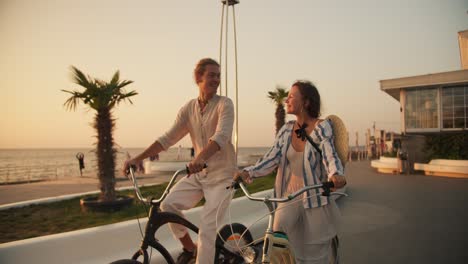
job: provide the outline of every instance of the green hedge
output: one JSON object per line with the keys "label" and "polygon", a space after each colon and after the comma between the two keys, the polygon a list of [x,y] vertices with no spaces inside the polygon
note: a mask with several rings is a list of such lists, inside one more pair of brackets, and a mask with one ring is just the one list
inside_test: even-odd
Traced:
{"label": "green hedge", "polygon": [[468,160],[468,132],[463,132],[461,133],[455,133],[434,135],[430,135],[426,136],[426,142],[424,150],[426,153],[429,160],[434,159],[447,159]]}

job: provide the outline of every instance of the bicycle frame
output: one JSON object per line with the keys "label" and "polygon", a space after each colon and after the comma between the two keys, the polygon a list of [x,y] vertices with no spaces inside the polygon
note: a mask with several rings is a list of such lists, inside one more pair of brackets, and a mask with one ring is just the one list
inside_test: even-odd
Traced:
{"label": "bicycle frame", "polygon": [[[286,234],[282,232],[273,232],[274,217],[275,215],[274,203],[281,203],[291,201],[303,193],[309,190],[321,188],[325,190],[321,195],[330,195],[330,188],[333,188],[333,183],[326,183],[309,186],[307,186],[284,198],[256,197],[251,195],[247,188],[242,182],[238,182],[241,189],[250,200],[263,202],[267,207],[269,211],[269,216],[268,223],[263,242],[261,263],[272,263],[292,264],[296,263],[294,254]],[[254,248],[250,248],[250,250],[245,251],[252,256],[246,258],[244,252],[244,259],[251,259],[251,263],[257,263],[258,253]],[[333,194],[337,194],[347,196],[345,193],[334,192]]]}
{"label": "bicycle frame", "polygon": [[143,264],[149,263],[149,258],[147,250],[149,246],[154,248],[161,253],[162,256],[170,263],[174,263],[172,257],[165,247],[160,243],[157,240],[154,235],[160,227],[168,223],[177,223],[185,226],[194,232],[198,233],[198,228],[186,219],[173,213],[161,211],[160,206],[163,200],[164,200],[180,174],[186,170],[183,169],[176,171],[167,186],[165,190],[159,199],[145,198],[143,197],[139,188],[137,180],[132,169],[130,169],[129,176],[132,181],[135,192],[139,200],[151,206],[148,215],[148,221],[145,228],[144,236],[139,249],[132,257],[133,261],[137,259],[141,256],[143,256]]}
{"label": "bicycle frame", "polygon": [[[148,264],[150,259],[147,251],[149,246],[159,251],[166,261],[170,264],[175,263],[171,255],[168,251],[155,237],[157,230],[162,226],[169,223],[174,223],[182,225],[197,233],[199,231],[198,227],[179,215],[169,212],[162,212],[160,208],[161,203],[167,196],[170,190],[175,183],[180,174],[187,171],[187,169],[181,169],[176,171],[172,177],[163,193],[159,199],[154,199],[150,197],[147,198],[143,197],[139,188],[137,180],[134,174],[133,168],[130,168],[129,172],[129,176],[133,184],[134,189],[138,199],[144,203],[151,205],[148,215],[148,221],[145,228],[144,236],[139,249],[132,255],[132,260],[136,260],[142,256],[143,258],[143,264]],[[242,257],[217,244],[217,248],[222,251],[224,255],[228,255],[234,259],[242,259]]]}

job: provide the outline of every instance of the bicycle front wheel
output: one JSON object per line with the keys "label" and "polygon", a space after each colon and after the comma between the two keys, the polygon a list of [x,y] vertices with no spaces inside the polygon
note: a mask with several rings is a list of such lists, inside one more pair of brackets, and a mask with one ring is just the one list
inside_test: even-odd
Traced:
{"label": "bicycle front wheel", "polygon": [[240,253],[242,248],[248,244],[252,243],[253,239],[251,234],[243,224],[235,223],[230,225],[228,224],[226,225],[220,230],[216,240],[216,244],[215,263],[221,264],[228,263],[245,263]]}

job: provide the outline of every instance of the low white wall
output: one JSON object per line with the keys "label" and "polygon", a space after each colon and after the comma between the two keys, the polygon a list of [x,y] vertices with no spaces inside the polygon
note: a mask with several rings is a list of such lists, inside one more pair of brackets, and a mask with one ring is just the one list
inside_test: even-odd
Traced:
{"label": "low white wall", "polygon": [[[138,249],[141,239],[140,231],[137,219],[125,222],[81,230],[0,244],[0,263],[45,263],[49,264],[60,263],[108,263],[118,259],[130,258],[133,253]],[[241,223],[248,226],[268,212],[266,206],[260,202],[253,202],[244,197],[233,200],[230,209],[231,221]],[[179,254],[181,246],[172,236],[166,226],[161,228],[156,235],[173,255]],[[252,236],[259,237],[266,229],[267,216],[251,228]],[[186,211],[186,217],[197,226],[199,222],[200,207]],[[160,263],[163,261],[154,253],[152,263]],[[271,189],[254,195],[263,196],[271,194]],[[140,223],[143,231],[147,220],[141,218]],[[192,234],[194,239],[197,237]]]}
{"label": "low white wall", "polygon": [[398,162],[397,158],[380,157],[380,159],[378,160],[372,160],[371,163],[371,167],[373,167],[379,169],[397,169],[398,167]]}
{"label": "low white wall", "polygon": [[438,159],[434,159],[429,162],[429,164],[421,163],[414,163],[414,170],[423,170],[426,175],[442,176],[453,177],[459,177],[464,178],[468,177],[468,160],[454,160]]}
{"label": "low white wall", "polygon": [[461,167],[465,168],[468,167],[468,160],[457,160],[439,159],[434,159],[430,161],[429,164],[434,165],[440,165],[457,167]]}

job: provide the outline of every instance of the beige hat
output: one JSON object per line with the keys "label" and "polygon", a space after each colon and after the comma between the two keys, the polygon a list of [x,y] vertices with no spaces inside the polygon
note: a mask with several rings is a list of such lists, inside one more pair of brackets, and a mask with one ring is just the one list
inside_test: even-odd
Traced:
{"label": "beige hat", "polygon": [[336,151],[342,163],[343,167],[345,166],[348,157],[349,145],[348,137],[348,133],[345,126],[343,122],[338,116],[334,115],[330,115],[325,118],[331,120],[333,130],[334,138],[334,143]]}

